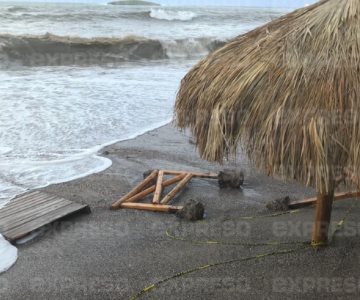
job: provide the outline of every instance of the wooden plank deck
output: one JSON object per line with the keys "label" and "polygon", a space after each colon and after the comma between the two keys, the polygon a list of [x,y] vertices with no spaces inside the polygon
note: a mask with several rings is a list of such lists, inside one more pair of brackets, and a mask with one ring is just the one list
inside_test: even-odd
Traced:
{"label": "wooden plank deck", "polygon": [[89,206],[75,203],[60,197],[54,196],[41,192],[36,191],[18,197],[7,204],[4,208],[0,209],[0,232],[5,238],[11,242],[13,242],[25,236],[33,231],[73,213],[80,212],[90,213],[90,209]]}

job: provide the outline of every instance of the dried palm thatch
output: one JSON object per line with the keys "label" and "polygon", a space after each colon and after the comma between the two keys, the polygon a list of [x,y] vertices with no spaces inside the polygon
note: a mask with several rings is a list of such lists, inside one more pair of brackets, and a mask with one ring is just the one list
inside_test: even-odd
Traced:
{"label": "dried palm thatch", "polygon": [[221,161],[226,157],[235,155],[240,144],[244,148],[255,165],[268,174],[296,180],[317,188],[319,192],[330,195],[333,191],[333,180],[344,167],[352,167],[356,175],[360,178],[360,0],[325,0],[310,6],[297,10],[268,24],[236,38],[222,48],[211,54],[192,69],[183,80],[177,98],[175,110],[177,126],[181,128],[190,127],[197,140],[197,145],[202,158],[212,161]]}

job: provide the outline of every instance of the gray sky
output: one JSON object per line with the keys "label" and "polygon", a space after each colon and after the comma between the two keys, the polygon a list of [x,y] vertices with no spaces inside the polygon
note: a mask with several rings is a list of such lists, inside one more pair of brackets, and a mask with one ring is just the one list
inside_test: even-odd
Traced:
{"label": "gray sky", "polygon": [[[227,5],[234,6],[251,6],[274,7],[302,7],[306,4],[314,3],[317,0],[152,0],[155,2],[168,5],[180,6],[185,5],[216,5],[223,6]],[[65,2],[98,3],[106,3],[112,0],[0,0],[0,2],[49,2]]]}
{"label": "gray sky", "polygon": [[192,4],[199,5],[203,5],[201,4],[207,5],[211,4],[212,5],[225,5],[246,6],[252,6],[275,7],[302,7],[306,4],[313,3],[317,1],[311,0],[254,0],[158,0],[157,2],[165,4],[178,5]]}

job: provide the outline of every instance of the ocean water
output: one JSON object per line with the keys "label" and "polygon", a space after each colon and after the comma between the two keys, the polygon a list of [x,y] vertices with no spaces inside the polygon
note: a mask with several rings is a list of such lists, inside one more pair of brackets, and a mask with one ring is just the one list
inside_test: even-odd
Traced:
{"label": "ocean water", "polygon": [[[32,189],[85,176],[105,169],[111,165],[111,161],[96,155],[103,146],[117,141],[131,138],[167,123],[172,119],[175,97],[181,79],[198,60],[230,39],[288,12],[284,9],[200,7],[156,7],[116,6],[101,4],[86,4],[12,3],[0,2],[0,204],[0,208],[17,195]],[[0,234],[0,273],[6,270],[16,261],[17,250],[6,242]]]}
{"label": "ocean water", "polygon": [[120,140],[131,138],[170,121],[173,115],[173,105],[180,80],[199,59],[228,40],[287,12],[283,9],[254,8],[118,6],[95,4],[2,3],[0,8],[0,207],[16,195],[30,189],[77,178],[103,170],[111,165],[110,161],[96,155],[102,146]]}
{"label": "ocean water", "polygon": [[131,138],[171,121],[173,103],[177,86],[186,69],[190,67],[189,61],[179,64],[168,61],[158,61],[145,63],[127,63],[115,68],[94,66],[88,68],[72,66],[60,67],[26,67],[0,71],[0,101],[1,105],[0,118],[0,198],[4,202],[14,196],[34,187],[70,180],[103,170],[111,165],[110,160],[96,155],[102,146],[120,140]]}

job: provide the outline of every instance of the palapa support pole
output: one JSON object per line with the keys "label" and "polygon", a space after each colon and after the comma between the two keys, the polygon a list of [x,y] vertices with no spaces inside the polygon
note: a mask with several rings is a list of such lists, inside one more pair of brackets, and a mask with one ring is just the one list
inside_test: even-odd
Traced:
{"label": "palapa support pole", "polygon": [[[318,197],[311,197],[313,198],[309,198],[291,202],[289,204],[289,208],[294,209],[305,206],[312,205],[316,204],[317,202]],[[360,191],[354,191],[350,192],[346,192],[336,193],[333,200],[336,201],[343,200],[360,197]]]}
{"label": "palapa support pole", "polygon": [[186,174],[186,176],[180,181],[176,187],[172,190],[161,200],[161,204],[168,204],[176,195],[193,177],[193,174],[189,173],[191,174]]}
{"label": "palapa support pole", "polygon": [[[147,196],[155,191],[156,187],[154,184],[153,186],[152,186],[137,194],[129,198],[123,199],[123,198],[113,203],[111,207],[113,209],[117,209],[121,208],[121,204],[126,203],[135,202],[140,200]],[[184,175],[179,175],[163,182],[163,187],[166,187],[171,185],[180,181],[184,178]]]}
{"label": "palapa support pole", "polygon": [[114,203],[112,204],[111,208],[113,209],[118,207],[124,202],[128,199],[139,193],[145,189],[157,176],[159,171],[157,170],[153,170],[149,176],[147,177],[140,183],[127,194],[120,199]]}
{"label": "palapa support pole", "polygon": [[[344,169],[344,174],[340,176],[335,179],[335,188],[337,188],[340,184],[346,180],[346,177],[350,177],[351,181],[357,186],[358,190],[358,191],[345,192],[335,193],[333,201],[343,200],[347,199],[360,197],[360,191],[357,177],[352,174],[354,173],[352,173],[346,169]],[[318,197],[311,197],[313,198],[309,198],[296,201],[293,201],[289,203],[289,208],[293,209],[304,206],[316,204]]]}
{"label": "palapa support pole", "polygon": [[163,187],[163,183],[164,171],[160,170],[158,175],[154,197],[152,202],[155,204],[159,204],[160,203],[160,199]]}
{"label": "palapa support pole", "polygon": [[161,205],[157,204],[139,203],[123,203],[121,206],[121,208],[135,209],[139,210],[143,210],[156,212],[160,212],[175,213],[183,208],[181,206]]}
{"label": "palapa support pole", "polygon": [[333,199],[334,199],[334,192],[327,194],[323,193],[319,193],[317,198],[316,207],[315,217],[315,221],[313,229],[312,240],[311,244],[315,249],[322,246],[326,246],[328,242],[328,231],[329,231],[331,215]]}

